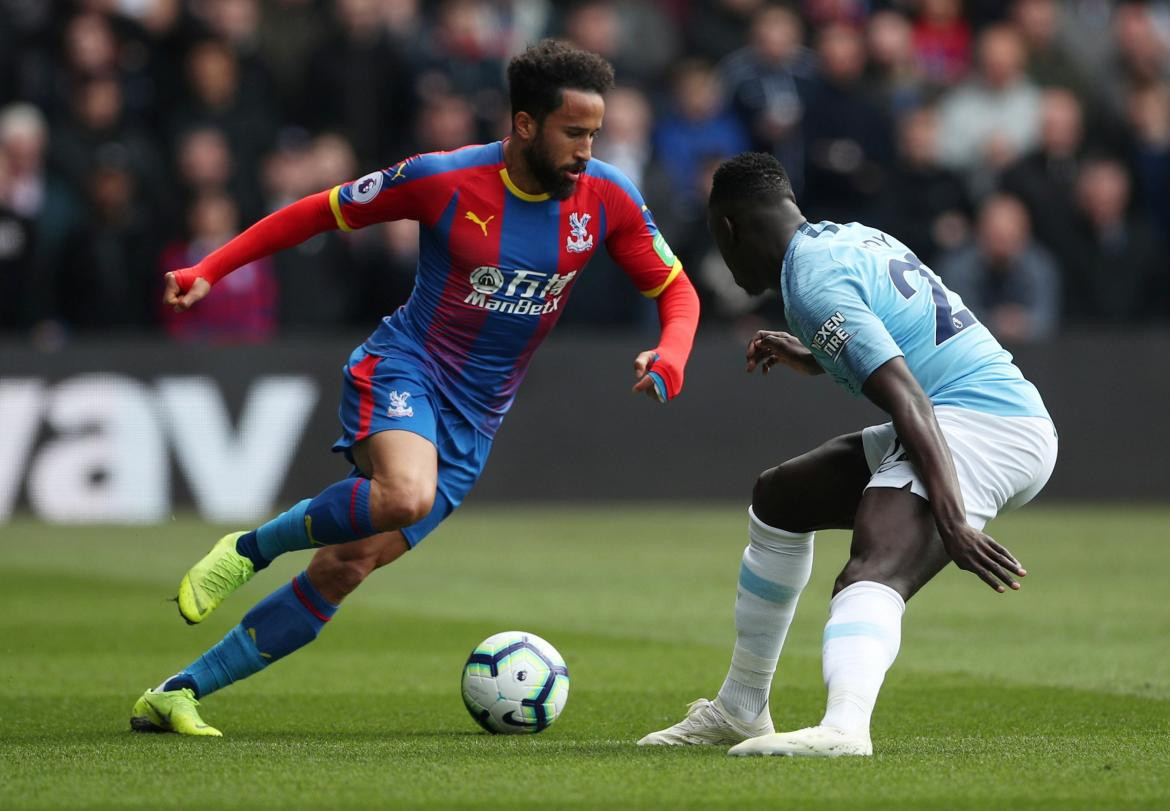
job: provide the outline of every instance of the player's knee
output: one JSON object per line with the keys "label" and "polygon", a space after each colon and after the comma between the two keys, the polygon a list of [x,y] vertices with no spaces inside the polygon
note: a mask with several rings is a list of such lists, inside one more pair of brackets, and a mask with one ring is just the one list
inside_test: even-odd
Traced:
{"label": "player's knee", "polygon": [[784,464],[765,471],[759,475],[753,489],[752,510],[758,520],[767,525],[790,532],[806,532],[807,528],[793,525],[795,522],[785,490],[784,482],[785,478]]}
{"label": "player's knee", "polygon": [[380,531],[391,531],[415,524],[427,516],[433,507],[435,496],[434,488],[420,482],[380,482],[376,480],[371,485],[370,512],[371,523]]}
{"label": "player's knee", "polygon": [[832,593],[833,597],[845,588],[859,582],[876,582],[890,587],[901,595],[904,601],[908,601],[920,585],[915,585],[906,573],[897,571],[877,560],[853,557],[846,565],[835,581]]}

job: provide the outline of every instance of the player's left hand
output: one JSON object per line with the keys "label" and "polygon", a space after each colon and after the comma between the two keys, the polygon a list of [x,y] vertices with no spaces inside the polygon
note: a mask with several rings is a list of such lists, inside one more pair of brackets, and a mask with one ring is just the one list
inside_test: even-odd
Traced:
{"label": "player's left hand", "polygon": [[657,374],[651,372],[651,368],[658,358],[658,354],[652,350],[642,351],[636,358],[634,365],[637,381],[631,390],[635,393],[643,392],[648,396],[661,403],[666,403],[665,384]]}
{"label": "player's left hand", "polygon": [[988,586],[1001,593],[1005,591],[1005,585],[1014,590],[1019,590],[1021,586],[1015,578],[1024,576],[1028,573],[1010,551],[982,532],[964,523],[949,531],[940,533],[947,552],[959,568],[972,572],[985,582]]}

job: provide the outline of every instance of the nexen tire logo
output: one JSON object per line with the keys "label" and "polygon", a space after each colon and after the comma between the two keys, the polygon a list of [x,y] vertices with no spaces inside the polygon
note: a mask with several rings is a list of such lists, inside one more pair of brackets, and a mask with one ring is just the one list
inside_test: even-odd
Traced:
{"label": "nexen tire logo", "polygon": [[[472,289],[462,302],[467,305],[491,311],[520,315],[541,315],[558,310],[560,298],[577,274],[576,270],[564,275],[544,273],[532,270],[518,269],[506,272],[491,266],[481,266],[472,271],[468,280]],[[502,298],[492,298],[502,290]]]}

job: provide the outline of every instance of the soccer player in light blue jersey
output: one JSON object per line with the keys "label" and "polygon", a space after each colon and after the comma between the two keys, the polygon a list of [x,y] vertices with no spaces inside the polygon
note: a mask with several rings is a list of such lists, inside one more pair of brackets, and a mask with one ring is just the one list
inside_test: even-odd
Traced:
{"label": "soccer player in light blue jersey", "polygon": [[[715,700],[698,699],[681,722],[642,738],[642,745],[734,744],[731,755],[871,755],[870,719],[882,683],[899,650],[902,617],[907,600],[950,562],[976,575],[997,592],[1017,588],[1026,571],[1013,554],[981,531],[992,517],[1030,501],[1049,479],[1057,453],[1057,434],[1039,394],[992,335],[928,267],[894,237],[860,224],[808,223],[798,208],[785,169],[769,154],[745,153],[724,163],[715,175],[709,203],[708,225],[737,284],[751,294],[779,291],[791,333],[759,331],[746,350],[748,372],[782,364],[808,375],[826,373],[852,394],[865,396],[891,416],[890,422],[837,438],[759,475],[749,511],[749,543],[743,554],[735,610],[737,636],[729,673]],[[854,530],[849,560],[835,582],[822,650],[828,709],[818,726],[775,734],[768,704],[771,683],[796,603],[811,571],[814,531],[832,528]]]}

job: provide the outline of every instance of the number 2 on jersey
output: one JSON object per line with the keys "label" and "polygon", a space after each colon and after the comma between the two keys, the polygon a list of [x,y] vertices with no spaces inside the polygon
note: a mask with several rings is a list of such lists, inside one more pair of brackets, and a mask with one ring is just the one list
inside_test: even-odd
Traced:
{"label": "number 2 on jersey", "polygon": [[904,260],[890,259],[888,268],[891,279],[899,292],[906,299],[912,298],[918,290],[909,283],[905,276],[906,272],[917,272],[930,286],[935,309],[936,332],[936,345],[939,345],[977,321],[967,308],[953,313],[946,291],[934,276],[928,271],[914,254],[907,252]]}

